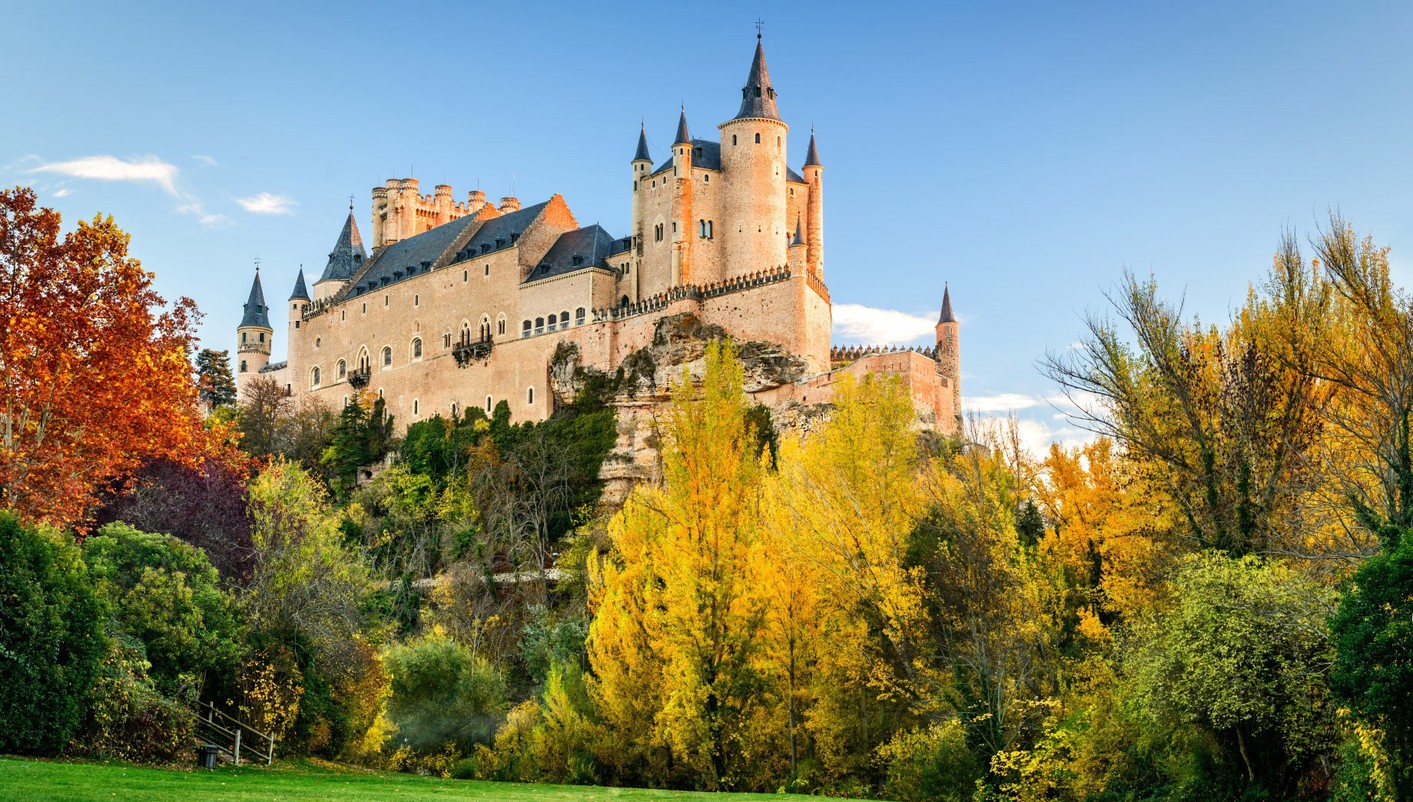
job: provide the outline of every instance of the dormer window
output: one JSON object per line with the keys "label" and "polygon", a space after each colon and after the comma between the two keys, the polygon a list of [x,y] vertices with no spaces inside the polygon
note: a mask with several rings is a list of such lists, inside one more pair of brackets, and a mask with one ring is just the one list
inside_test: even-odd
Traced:
{"label": "dormer window", "polygon": [[512,245],[516,243],[520,234],[518,232],[514,232],[510,234],[510,242]]}
{"label": "dormer window", "polygon": [[482,243],[481,248],[481,253],[484,254],[489,252],[491,247],[489,243]]}
{"label": "dormer window", "polygon": [[572,259],[572,266],[578,267],[582,265],[584,261],[584,257],[580,255],[575,255]]}
{"label": "dormer window", "polygon": [[543,263],[538,266],[539,271],[542,275],[548,273],[551,266],[547,263]]}
{"label": "dormer window", "polygon": [[505,240],[502,238],[497,238],[495,241],[495,245],[497,249],[503,248],[505,244]]}

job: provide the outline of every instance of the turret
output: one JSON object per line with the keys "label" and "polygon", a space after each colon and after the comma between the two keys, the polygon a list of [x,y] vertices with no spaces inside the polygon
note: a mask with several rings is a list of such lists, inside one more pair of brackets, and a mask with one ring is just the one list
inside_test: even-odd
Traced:
{"label": "turret", "polygon": [[798,274],[801,270],[806,268],[806,264],[808,248],[802,232],[802,222],[797,218],[795,230],[787,250],[789,264],[792,274]]}
{"label": "turret", "polygon": [[944,285],[944,293],[938,322],[935,328],[936,334],[936,357],[938,364],[937,370],[948,382],[952,397],[953,410],[957,426],[956,431],[960,433],[961,413],[959,325],[953,313],[950,297],[949,288]]}
{"label": "turret", "polygon": [[[350,210],[320,278],[315,282],[313,300],[322,301],[329,299],[341,291],[363,266],[367,258],[351,205]],[[375,190],[375,230],[379,227],[376,209],[379,190]],[[385,194],[387,188],[380,188]]]}
{"label": "turret", "polygon": [[809,186],[807,210],[808,222],[808,232],[807,239],[808,251],[806,261],[810,271],[818,277],[823,279],[822,232],[823,228],[822,167],[819,157],[814,133],[812,129],[803,174]]}
{"label": "turret", "polygon": [[289,299],[289,319],[292,329],[298,329],[304,312],[308,309],[311,299],[306,286],[304,274],[301,266],[291,295]]}
{"label": "turret", "polygon": [[722,164],[725,188],[723,203],[727,218],[722,229],[725,236],[725,278],[782,267],[787,261],[786,247],[788,243],[786,141],[788,126],[780,119],[760,37],[742,94],[740,109],[736,117],[720,125]]}
{"label": "turret", "polygon": [[683,107],[672,147],[673,158],[674,192],[672,207],[673,232],[672,269],[672,286],[693,283],[691,249],[693,239],[692,222],[692,143]]}
{"label": "turret", "polygon": [[243,315],[237,330],[237,386],[242,391],[258,374],[259,370],[268,364],[273,340],[273,330],[270,325],[258,268],[246,303],[243,308]]}
{"label": "turret", "polygon": [[645,132],[645,124],[640,124],[640,135],[635,153],[631,162],[632,184],[632,216],[630,234],[630,269],[621,293],[634,301],[640,300],[638,291],[645,237],[644,206],[645,182],[652,169],[652,161]]}

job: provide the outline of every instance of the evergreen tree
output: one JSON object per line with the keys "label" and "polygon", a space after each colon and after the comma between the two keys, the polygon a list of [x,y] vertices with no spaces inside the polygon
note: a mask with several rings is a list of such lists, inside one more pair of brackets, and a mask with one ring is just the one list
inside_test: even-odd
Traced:
{"label": "evergreen tree", "polygon": [[230,367],[228,350],[217,351],[209,348],[200,350],[195,361],[200,400],[211,410],[221,407],[234,405],[237,400],[237,390]]}

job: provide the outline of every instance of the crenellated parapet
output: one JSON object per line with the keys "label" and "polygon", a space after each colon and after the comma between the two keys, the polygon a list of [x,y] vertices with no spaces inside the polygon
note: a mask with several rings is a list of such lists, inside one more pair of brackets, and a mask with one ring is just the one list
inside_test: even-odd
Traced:
{"label": "crenellated parapet", "polygon": [[833,366],[837,368],[851,363],[867,356],[892,354],[909,352],[918,354],[926,358],[935,360],[937,356],[937,351],[935,347],[912,346],[881,346],[856,345],[852,346],[835,346],[830,349],[830,360]]}
{"label": "crenellated parapet", "polygon": [[703,300],[752,289],[789,280],[793,274],[787,266],[734,277],[722,281],[701,285],[688,284],[679,286],[628,305],[593,310],[593,322],[614,321],[660,311],[681,300]]}

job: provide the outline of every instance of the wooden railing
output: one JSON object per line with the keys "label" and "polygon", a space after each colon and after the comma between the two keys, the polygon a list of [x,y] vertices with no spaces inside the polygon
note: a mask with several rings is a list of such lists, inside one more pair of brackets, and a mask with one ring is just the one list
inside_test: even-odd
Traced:
{"label": "wooden railing", "polygon": [[244,753],[269,765],[273,760],[274,744],[273,735],[261,732],[218,710],[210,702],[204,702],[198,708],[198,718],[196,734],[203,742],[212,744],[238,767]]}

